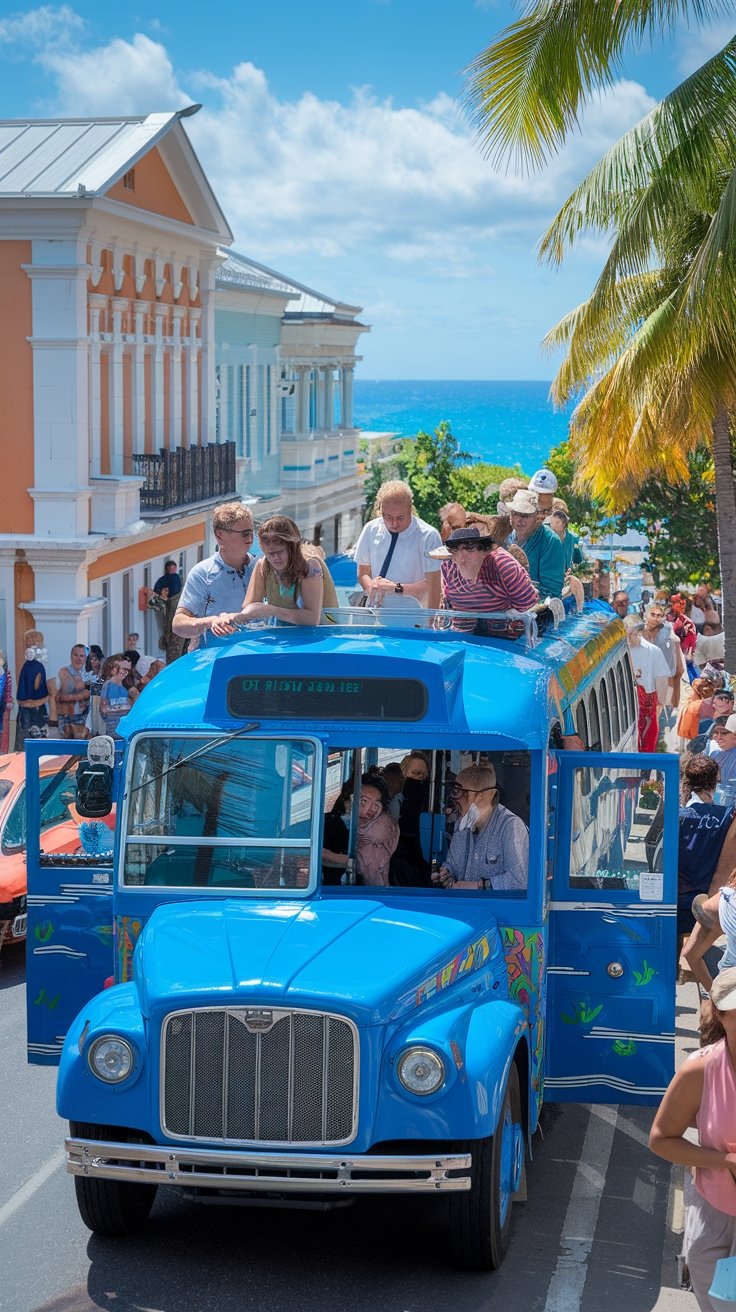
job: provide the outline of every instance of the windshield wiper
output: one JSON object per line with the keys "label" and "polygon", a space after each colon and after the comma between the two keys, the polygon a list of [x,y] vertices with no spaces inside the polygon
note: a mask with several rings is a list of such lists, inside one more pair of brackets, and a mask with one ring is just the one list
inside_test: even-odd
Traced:
{"label": "windshield wiper", "polygon": [[[168,768],[159,774],[148,779],[130,790],[131,794],[165,778],[171,772],[182,767],[196,758],[247,733],[251,732],[260,728],[260,722],[251,722],[237,730],[208,741],[198,748],[173,762]],[[130,794],[126,793],[124,799]]]}

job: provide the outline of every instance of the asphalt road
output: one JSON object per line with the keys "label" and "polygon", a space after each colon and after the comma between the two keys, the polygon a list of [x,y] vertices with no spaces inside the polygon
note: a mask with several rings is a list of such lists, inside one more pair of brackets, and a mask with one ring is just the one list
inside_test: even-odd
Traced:
{"label": "asphalt road", "polygon": [[[652,1113],[645,1109],[568,1105],[545,1108],[543,1135],[537,1135],[528,1175],[528,1202],[516,1206],[511,1251],[499,1273],[476,1275],[456,1271],[447,1260],[445,1203],[439,1199],[367,1199],[335,1211],[208,1205],[187,1200],[172,1189],[160,1189],[146,1230],[133,1240],[104,1240],[89,1234],[77,1214],[72,1179],[64,1173],[62,1144],[65,1127],[54,1111],[55,1070],[25,1065],[24,949],[4,950],[0,975],[0,1307],[5,1312],[210,1312],[448,1312],[520,1308],[527,1312],[596,1312],[624,1307],[627,1312],[694,1312],[694,1298],[676,1288],[682,1194],[667,1165],[650,1155],[645,1144]],[[682,989],[678,1027],[685,1050],[694,1046],[695,991]]]}

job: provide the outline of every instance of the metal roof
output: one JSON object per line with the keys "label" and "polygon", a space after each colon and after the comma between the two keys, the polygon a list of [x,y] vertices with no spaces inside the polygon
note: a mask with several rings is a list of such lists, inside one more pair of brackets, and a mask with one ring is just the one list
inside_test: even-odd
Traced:
{"label": "metal roof", "polygon": [[0,120],[0,195],[25,197],[44,196],[100,196],[161,139],[177,121],[197,111],[201,106],[195,105],[180,111],[122,118],[23,120]]}
{"label": "metal roof", "polygon": [[224,288],[240,287],[251,290],[270,292],[291,298],[295,293],[292,284],[280,276],[264,270],[236,252],[228,251],[227,258],[217,269],[216,278],[216,286]]}
{"label": "metal roof", "polygon": [[248,258],[238,252],[229,250],[225,261],[217,271],[217,284],[223,286],[243,286],[275,291],[291,293],[289,307],[284,317],[288,320],[295,318],[327,318],[354,322],[362,307],[347,305],[291,279],[270,268]]}

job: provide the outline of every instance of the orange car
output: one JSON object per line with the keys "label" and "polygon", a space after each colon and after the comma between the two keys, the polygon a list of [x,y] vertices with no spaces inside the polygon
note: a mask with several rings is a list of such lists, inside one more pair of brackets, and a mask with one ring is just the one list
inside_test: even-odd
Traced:
{"label": "orange car", "polygon": [[[20,941],[26,937],[26,899],[27,887],[26,858],[25,753],[14,753],[0,756],[0,951],[4,944]],[[43,850],[48,853],[77,851],[80,847],[79,820],[74,804],[76,795],[75,774],[79,757],[41,758],[41,826]]]}

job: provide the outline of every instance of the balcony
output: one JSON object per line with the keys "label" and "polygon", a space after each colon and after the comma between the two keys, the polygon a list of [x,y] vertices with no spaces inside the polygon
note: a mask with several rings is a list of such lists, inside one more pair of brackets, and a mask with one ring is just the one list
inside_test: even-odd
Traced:
{"label": "balcony", "polygon": [[140,493],[140,514],[142,518],[163,516],[180,508],[233,498],[237,495],[236,478],[235,443],[229,441],[222,443],[211,443],[203,447],[177,448],[173,450],[162,449],[156,454],[134,454],[130,459],[130,474],[144,480]]}

